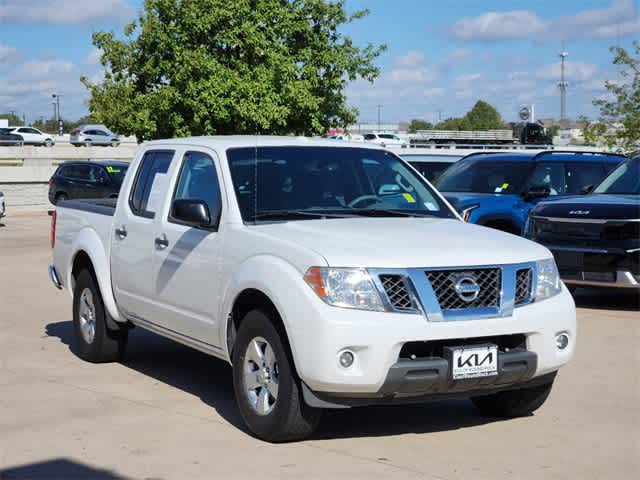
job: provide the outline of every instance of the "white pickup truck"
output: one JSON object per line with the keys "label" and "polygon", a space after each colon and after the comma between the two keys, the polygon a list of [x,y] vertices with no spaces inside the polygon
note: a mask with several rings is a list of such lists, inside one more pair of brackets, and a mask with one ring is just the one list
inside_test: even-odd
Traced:
{"label": "white pickup truck", "polygon": [[543,405],[559,368],[572,359],[577,335],[574,301],[559,278],[552,255],[545,247],[500,231],[464,223],[443,197],[412,168],[397,156],[377,146],[288,137],[201,137],[147,142],[141,146],[127,174],[117,200],[71,200],[57,206],[52,218],[53,263],[48,270],[57,288],[67,287],[73,298],[74,349],[81,358],[93,362],[117,361],[124,353],[129,329],[136,325],[230,362],[238,407],[249,429],[259,438],[275,442],[303,439],[314,431],[323,409],[427,400],[454,396],[469,397],[483,413],[500,416],[523,416]]}

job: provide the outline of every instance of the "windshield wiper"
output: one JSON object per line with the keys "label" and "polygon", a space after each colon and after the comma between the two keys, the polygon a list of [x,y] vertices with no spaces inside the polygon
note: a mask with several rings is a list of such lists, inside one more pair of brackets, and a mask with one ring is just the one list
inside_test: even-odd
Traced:
{"label": "windshield wiper", "polygon": [[354,216],[385,217],[430,217],[435,215],[419,212],[415,212],[399,209],[390,209],[368,208],[364,208],[360,209],[346,209],[337,211],[345,215]]}
{"label": "windshield wiper", "polygon": [[290,220],[299,219],[322,218],[343,218],[348,215],[344,215],[337,213],[330,213],[323,211],[288,210],[279,210],[275,211],[262,211],[253,216],[255,220]]}

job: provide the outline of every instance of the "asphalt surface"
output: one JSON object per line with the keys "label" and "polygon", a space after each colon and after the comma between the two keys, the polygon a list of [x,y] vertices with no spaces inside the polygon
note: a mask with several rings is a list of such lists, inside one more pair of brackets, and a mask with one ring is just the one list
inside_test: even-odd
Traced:
{"label": "asphalt surface", "polygon": [[122,363],[95,365],[83,362],[71,353],[71,298],[51,285],[45,270],[50,261],[48,216],[10,216],[0,228],[0,479],[105,479],[356,478],[494,479],[498,478],[565,479],[640,478],[640,301],[635,294],[581,289],[577,295],[579,335],[576,359],[561,371],[547,403],[531,417],[502,421],[481,416],[466,399],[413,406],[365,408],[326,413],[317,435],[311,440],[295,444],[271,445],[252,438],[245,430],[234,402],[230,369],[225,363],[136,328],[131,334],[127,356]]}

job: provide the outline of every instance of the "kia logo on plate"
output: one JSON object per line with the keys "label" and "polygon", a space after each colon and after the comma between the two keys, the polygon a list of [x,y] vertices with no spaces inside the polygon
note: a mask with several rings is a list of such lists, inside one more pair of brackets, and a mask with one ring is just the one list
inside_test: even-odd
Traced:
{"label": "kia logo on plate", "polygon": [[475,280],[475,279],[469,276],[463,276],[457,280],[454,286],[454,289],[461,300],[467,303],[472,302],[477,299],[480,293],[480,287]]}

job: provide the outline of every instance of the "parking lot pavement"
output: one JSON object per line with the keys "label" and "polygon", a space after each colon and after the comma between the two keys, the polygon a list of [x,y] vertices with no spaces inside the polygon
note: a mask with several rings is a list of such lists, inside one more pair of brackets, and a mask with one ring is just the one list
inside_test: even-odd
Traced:
{"label": "parking lot pavement", "polygon": [[576,360],[561,372],[548,402],[532,417],[500,421],[480,416],[468,401],[457,400],[414,406],[377,407],[327,413],[315,439],[297,444],[272,445],[255,440],[244,431],[234,400],[229,367],[224,363],[138,329],[131,334],[127,359],[121,363],[97,365],[81,362],[68,350],[72,334],[70,297],[52,287],[45,271],[50,259],[48,216],[20,216],[7,218],[5,227],[0,226],[0,472],[0,479],[75,478],[117,479],[276,478],[471,478],[478,479],[517,478],[573,479],[640,478],[640,302],[634,294],[588,291],[579,292],[579,342]]}

